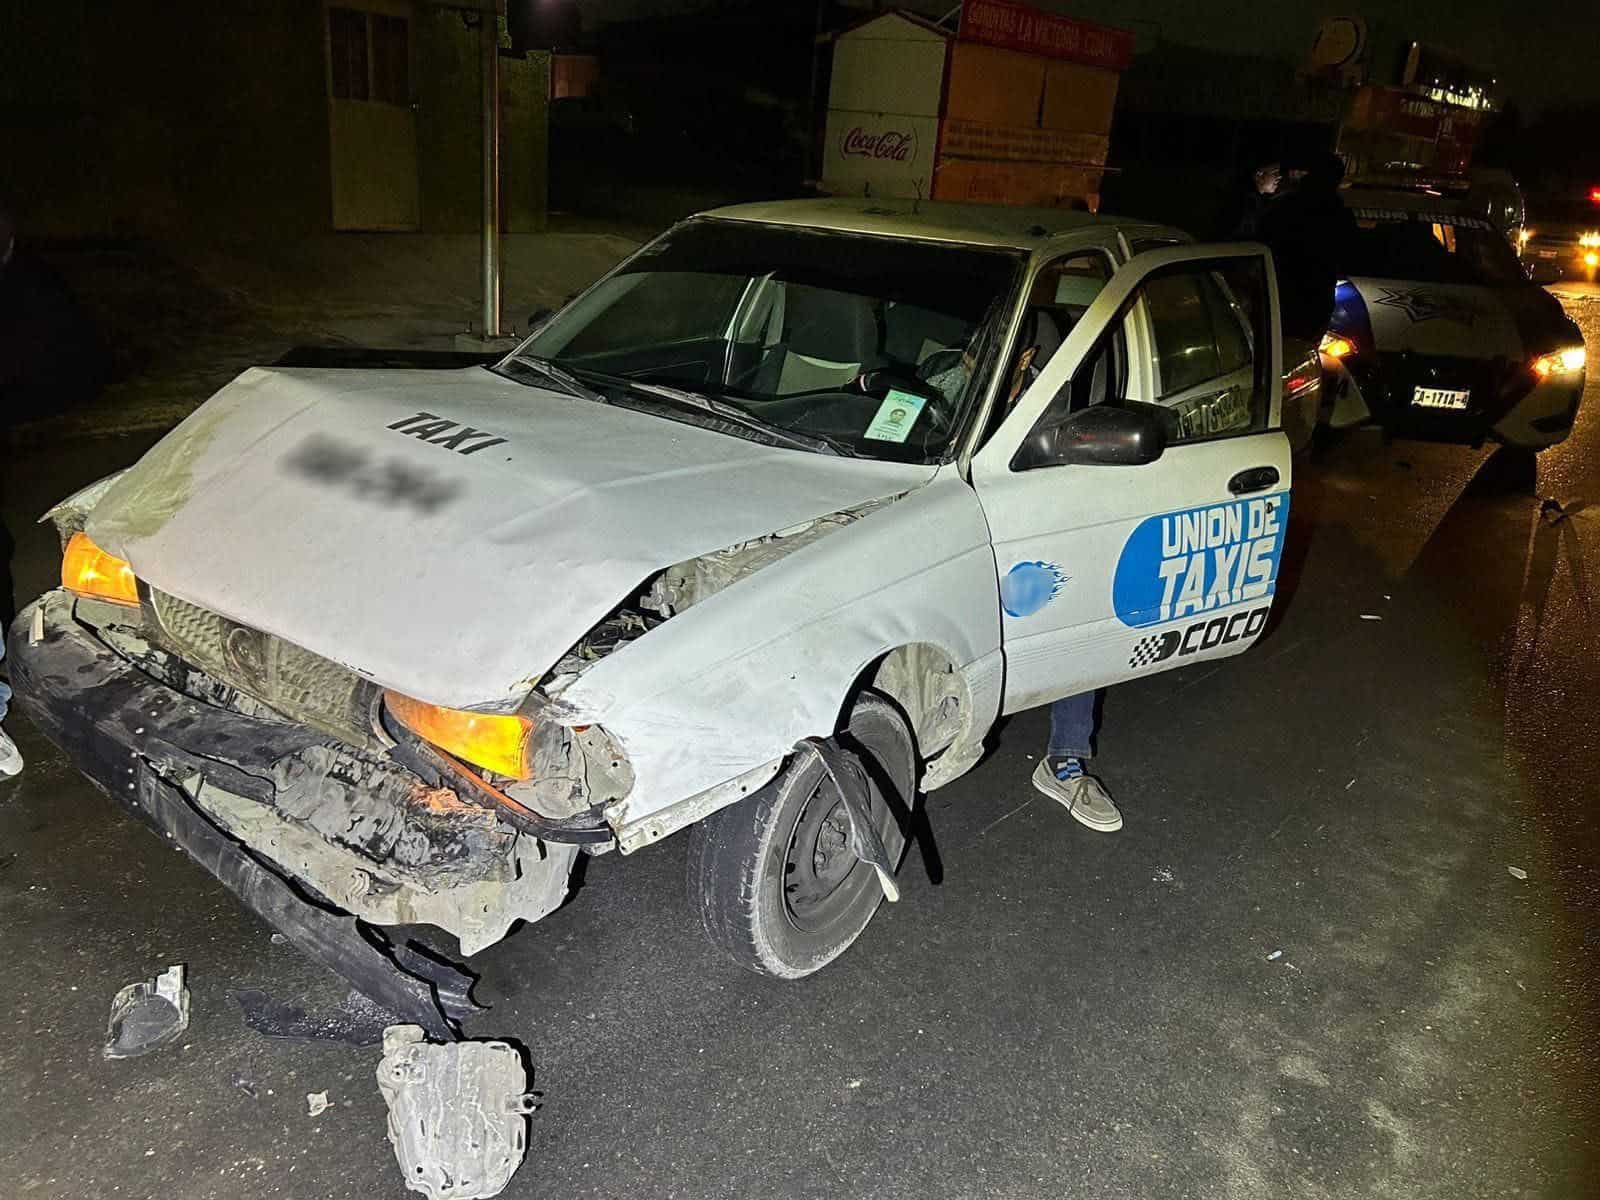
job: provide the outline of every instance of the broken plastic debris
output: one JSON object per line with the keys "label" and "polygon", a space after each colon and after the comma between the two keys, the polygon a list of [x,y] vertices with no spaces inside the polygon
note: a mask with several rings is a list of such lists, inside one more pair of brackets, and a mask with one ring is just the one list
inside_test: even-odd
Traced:
{"label": "broken plastic debris", "polygon": [[309,1117],[317,1117],[329,1109],[330,1103],[327,1091],[306,1094],[307,1112]]}
{"label": "broken plastic debris", "polygon": [[242,989],[234,993],[248,1027],[262,1035],[294,1041],[327,1041],[359,1046],[375,1045],[381,1042],[385,1028],[395,1022],[395,1015],[361,993],[352,990],[340,1004],[333,1008],[312,1011],[281,1001],[258,989]]}
{"label": "broken plastic debris", "polygon": [[495,1196],[505,1187],[525,1156],[527,1116],[534,1108],[520,1054],[502,1041],[463,1041],[444,1045],[428,1043],[419,1025],[393,1025],[384,1031],[384,1054],[375,1075],[389,1113],[388,1135],[408,1188],[436,1200],[473,1200]]}
{"label": "broken plastic debris", "polygon": [[1275,949],[1266,956],[1266,961],[1275,961],[1281,958],[1284,953],[1282,949]]}
{"label": "broken plastic debris", "polygon": [[1525,880],[1529,877],[1527,871],[1517,866],[1508,866],[1507,869],[1510,875],[1519,880]]}
{"label": "broken plastic debris", "polygon": [[184,981],[186,968],[179,963],[150,980],[129,985],[120,990],[113,999],[107,1030],[107,1040],[102,1052],[105,1059],[115,1060],[138,1056],[178,1040],[187,1028],[190,1014],[190,996]]}

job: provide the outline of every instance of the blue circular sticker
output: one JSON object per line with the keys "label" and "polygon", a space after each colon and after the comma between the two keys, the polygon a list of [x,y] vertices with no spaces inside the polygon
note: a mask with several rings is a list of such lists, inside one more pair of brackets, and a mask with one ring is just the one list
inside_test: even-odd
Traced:
{"label": "blue circular sticker", "polygon": [[1040,561],[1026,561],[1015,564],[1001,580],[1000,591],[1003,610],[1009,616],[1016,618],[1029,616],[1043,609],[1060,591],[1069,579],[1056,564]]}

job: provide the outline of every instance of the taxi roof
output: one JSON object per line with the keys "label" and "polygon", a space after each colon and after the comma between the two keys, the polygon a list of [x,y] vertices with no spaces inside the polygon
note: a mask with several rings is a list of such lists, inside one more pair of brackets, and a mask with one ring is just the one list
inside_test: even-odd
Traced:
{"label": "taxi roof", "polygon": [[703,218],[746,221],[856,233],[953,242],[1031,252],[1057,237],[1090,228],[1148,224],[1075,210],[896,199],[841,198],[837,197],[739,204],[696,214]]}

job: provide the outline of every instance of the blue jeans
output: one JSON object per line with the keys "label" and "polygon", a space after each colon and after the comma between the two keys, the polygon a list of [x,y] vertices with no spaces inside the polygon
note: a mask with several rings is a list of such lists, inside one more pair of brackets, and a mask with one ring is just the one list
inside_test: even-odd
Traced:
{"label": "blue jeans", "polygon": [[1095,707],[1099,691],[1090,691],[1055,701],[1050,707],[1051,727],[1047,756],[1086,758],[1092,756],[1092,740],[1095,723]]}

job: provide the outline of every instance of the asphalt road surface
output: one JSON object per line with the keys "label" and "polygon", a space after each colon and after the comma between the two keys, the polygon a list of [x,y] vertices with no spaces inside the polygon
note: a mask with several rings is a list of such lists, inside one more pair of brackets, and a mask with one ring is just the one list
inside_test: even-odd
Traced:
{"label": "asphalt road surface", "polygon": [[[682,837],[632,856],[595,859],[568,906],[473,960],[492,1008],[471,1030],[525,1044],[542,1094],[525,1164],[505,1194],[521,1197],[1559,1197],[1596,1195],[1600,797],[1600,385],[1593,385],[1574,438],[1539,460],[1536,478],[1489,451],[1346,438],[1297,472],[1279,623],[1250,655],[1124,684],[1106,698],[1099,768],[1127,815],[1121,834],[1091,834],[1028,787],[1048,725],[1042,711],[1008,721],[984,764],[928,801],[938,863],[914,853],[902,872],[904,902],[884,909],[854,950],[811,981],[779,984],[727,967],[700,938],[684,903]],[[111,806],[19,717],[10,722],[30,769],[0,792],[0,1193],[21,1197],[371,1197],[404,1195],[373,1077],[377,1050],[270,1040],[244,1028],[233,991],[251,986],[312,1007],[337,1003],[343,987],[297,957],[202,871]],[[120,1064],[100,1060],[108,1003],[118,988],[176,961],[189,965],[194,1020],[182,1045]],[[148,438],[37,448],[5,467],[13,527],[70,489],[136,457]],[[40,528],[23,536],[21,582],[31,595],[58,569],[53,534]],[[1600,345],[1600,303],[1572,300],[1592,345]],[[310,1118],[305,1093],[327,1090],[333,1108]]]}

